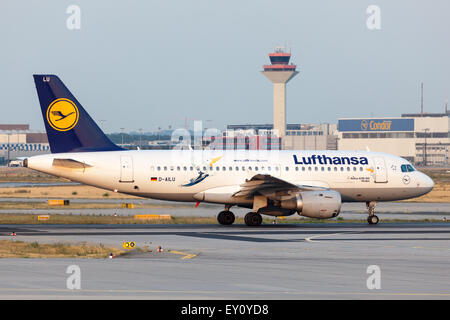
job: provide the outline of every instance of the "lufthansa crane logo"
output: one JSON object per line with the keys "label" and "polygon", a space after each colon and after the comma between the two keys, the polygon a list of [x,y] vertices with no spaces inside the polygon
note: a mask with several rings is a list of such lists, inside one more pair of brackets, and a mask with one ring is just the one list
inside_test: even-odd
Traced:
{"label": "lufthansa crane logo", "polygon": [[368,129],[368,124],[367,120],[362,120],[361,123],[361,128],[364,132],[365,131]]}
{"label": "lufthansa crane logo", "polygon": [[68,99],[62,98],[53,101],[49,106],[47,110],[47,120],[50,125],[54,129],[58,131],[67,131],[75,127],[78,122],[79,118],[79,112],[77,107],[74,102]]}
{"label": "lufthansa crane logo", "polygon": [[407,175],[405,175],[402,179],[403,183],[405,184],[409,184],[411,180],[409,176]]}

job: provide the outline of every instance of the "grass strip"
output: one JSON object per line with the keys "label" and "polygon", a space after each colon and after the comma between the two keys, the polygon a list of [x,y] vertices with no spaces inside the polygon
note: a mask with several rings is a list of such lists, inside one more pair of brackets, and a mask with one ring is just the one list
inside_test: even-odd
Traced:
{"label": "grass strip", "polygon": [[0,258],[108,258],[111,253],[115,256],[119,256],[125,254],[125,250],[112,247],[107,247],[101,244],[95,245],[86,243],[70,244],[66,243],[44,244],[37,242],[30,242],[7,240],[0,240]]}

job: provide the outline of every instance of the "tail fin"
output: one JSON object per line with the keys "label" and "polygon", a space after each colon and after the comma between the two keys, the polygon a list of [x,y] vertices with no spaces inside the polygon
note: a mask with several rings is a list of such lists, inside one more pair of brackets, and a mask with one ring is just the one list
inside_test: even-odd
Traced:
{"label": "tail fin", "polygon": [[81,105],[62,82],[56,75],[33,75],[38,95],[47,134],[52,153],[75,152],[105,151],[124,150],[110,141]]}

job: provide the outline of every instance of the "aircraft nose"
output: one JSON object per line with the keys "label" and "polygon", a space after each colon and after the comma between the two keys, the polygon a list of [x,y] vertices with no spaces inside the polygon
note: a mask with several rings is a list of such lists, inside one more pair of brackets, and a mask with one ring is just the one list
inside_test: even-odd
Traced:
{"label": "aircraft nose", "polygon": [[421,180],[422,180],[422,183],[421,183],[424,188],[426,188],[426,192],[428,193],[429,192],[433,189],[434,185],[434,181],[428,176],[426,174],[422,174],[423,176]]}

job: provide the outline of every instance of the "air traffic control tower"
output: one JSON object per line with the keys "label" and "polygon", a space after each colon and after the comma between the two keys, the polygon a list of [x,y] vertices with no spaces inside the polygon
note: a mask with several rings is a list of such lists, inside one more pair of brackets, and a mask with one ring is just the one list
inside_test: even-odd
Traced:
{"label": "air traffic control tower", "polygon": [[288,63],[292,54],[285,52],[284,47],[277,47],[273,53],[269,53],[269,57],[272,65],[263,65],[264,71],[262,71],[263,75],[267,77],[273,84],[273,105],[274,119],[273,128],[279,137],[284,137],[286,128],[286,83],[298,74],[296,70],[296,65]]}

